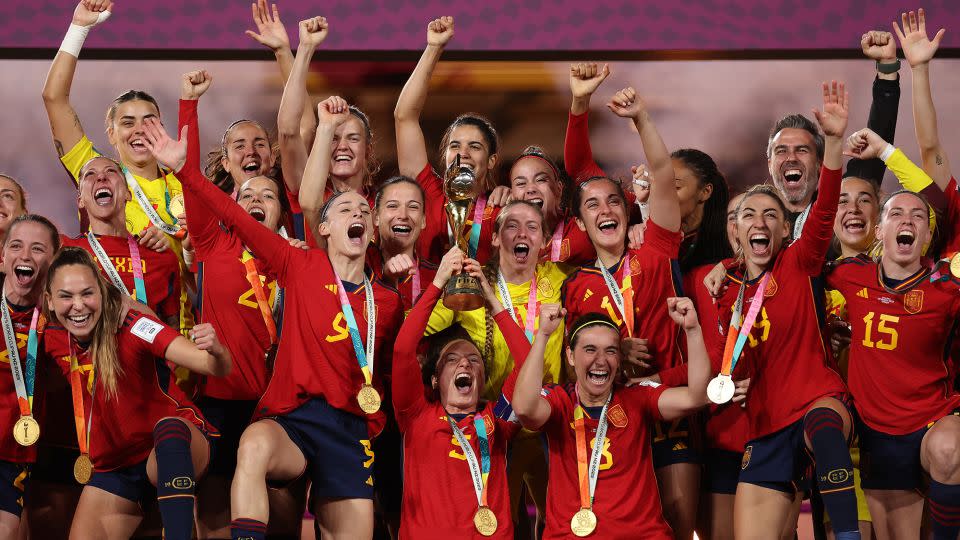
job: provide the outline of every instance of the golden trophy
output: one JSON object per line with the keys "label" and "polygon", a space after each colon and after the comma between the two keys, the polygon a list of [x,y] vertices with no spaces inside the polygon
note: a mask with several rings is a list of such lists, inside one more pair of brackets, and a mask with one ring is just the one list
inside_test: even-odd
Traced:
{"label": "golden trophy", "polygon": [[[451,231],[451,244],[457,245],[464,253],[468,255],[469,231],[463,231],[468,217],[473,213],[476,200],[476,178],[473,169],[466,165],[461,165],[459,154],[454,163],[447,169],[443,185],[447,200],[445,208]],[[484,298],[479,280],[462,271],[450,277],[444,288],[443,305],[454,311],[468,311],[478,309],[484,305]]]}

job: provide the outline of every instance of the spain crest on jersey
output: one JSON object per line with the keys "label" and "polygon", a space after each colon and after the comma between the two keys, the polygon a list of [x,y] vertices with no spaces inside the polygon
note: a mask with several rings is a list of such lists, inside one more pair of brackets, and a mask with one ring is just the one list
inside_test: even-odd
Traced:
{"label": "spain crest on jersey", "polygon": [[565,261],[569,258],[570,254],[570,241],[568,238],[564,238],[561,243],[559,258],[559,262]]}
{"label": "spain crest on jersey", "polygon": [[628,423],[628,417],[620,404],[616,404],[608,410],[607,417],[610,423],[614,426],[621,429],[626,427]]}
{"label": "spain crest on jersey", "polygon": [[903,302],[904,308],[908,313],[913,314],[919,313],[922,309],[923,301],[923,290],[911,290],[904,295]]}
{"label": "spain crest on jersey", "polygon": [[764,293],[764,297],[770,298],[775,295],[778,291],[778,285],[773,275],[771,274]]}

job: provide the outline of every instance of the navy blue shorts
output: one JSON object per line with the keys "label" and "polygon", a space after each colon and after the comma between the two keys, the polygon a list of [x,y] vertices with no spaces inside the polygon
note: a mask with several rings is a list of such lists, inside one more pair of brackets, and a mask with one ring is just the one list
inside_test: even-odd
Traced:
{"label": "navy blue shorts", "polygon": [[146,470],[147,459],[137,464],[127,467],[104,472],[94,471],[87,485],[98,488],[138,504],[143,509],[150,500],[156,500],[156,489],[149,480]]}
{"label": "navy blue shorts", "polygon": [[22,512],[24,501],[24,494],[29,483],[31,466],[26,464],[22,464],[5,461],[0,461],[0,511],[4,511],[19,517]]}
{"label": "navy blue shorts", "polygon": [[703,461],[695,442],[695,438],[691,430],[692,423],[689,416],[677,420],[656,422],[653,427],[652,436],[652,457],[654,469],[680,463],[690,463],[699,464]]}
{"label": "navy blue shorts", "polygon": [[219,437],[211,439],[211,460],[207,470],[207,474],[230,478],[234,475],[237,462],[237,452],[241,435],[249,424],[257,403],[255,400],[225,400],[203,396],[197,400],[196,404],[210,425],[218,427]]}
{"label": "navy blue shorts", "polygon": [[31,472],[31,477],[34,481],[73,486],[80,486],[75,479],[73,472],[74,464],[80,453],[78,449],[51,445],[40,445],[38,449],[37,460]]}
{"label": "navy blue shorts", "polygon": [[377,457],[374,463],[374,467],[376,500],[379,511],[385,514],[399,516],[402,497],[403,455],[402,437],[396,424],[391,415],[385,428],[373,442],[374,452]]}
{"label": "navy blue shorts", "polygon": [[[858,419],[857,426],[860,443],[860,468],[862,489],[892,490],[907,490],[922,489],[925,484],[925,473],[921,464],[921,442],[933,423],[906,435],[890,435],[874,430]],[[956,410],[953,415],[960,415]]]}
{"label": "navy blue shorts", "polygon": [[743,460],[743,453],[728,450],[716,449],[708,449],[704,454],[704,489],[710,493],[735,495]]}
{"label": "navy blue shorts", "polygon": [[332,407],[324,399],[314,398],[288,414],[271,418],[283,428],[291,440],[302,452],[307,462],[307,471],[312,482],[310,498],[352,498],[373,499],[373,473],[374,453],[368,433],[366,419]]}
{"label": "navy blue shorts", "polygon": [[804,441],[803,418],[778,431],[760,438],[748,441],[745,447],[738,482],[748,483],[788,493],[806,490],[809,475],[813,461]]}

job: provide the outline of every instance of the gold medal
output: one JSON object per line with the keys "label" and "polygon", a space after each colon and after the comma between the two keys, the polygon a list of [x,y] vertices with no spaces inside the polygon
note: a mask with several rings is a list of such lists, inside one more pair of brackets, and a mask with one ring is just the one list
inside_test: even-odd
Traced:
{"label": "gold medal", "polygon": [[171,198],[169,206],[169,210],[172,215],[170,216],[176,219],[180,215],[185,213],[185,208],[183,196],[182,194],[178,194]]}
{"label": "gold medal", "polygon": [[364,384],[356,396],[361,410],[368,414],[373,414],[380,410],[381,404],[381,398],[377,390],[370,385]]}
{"label": "gold medal", "polygon": [[29,415],[25,415],[20,417],[14,425],[13,434],[16,442],[23,446],[30,446],[36,443],[40,435],[40,426],[33,416]]}
{"label": "gold medal", "polygon": [[87,454],[83,453],[76,460],[74,466],[74,476],[78,483],[85,485],[90,481],[93,471],[93,465],[91,459]]}
{"label": "gold medal", "polygon": [[950,263],[950,271],[953,276],[960,279],[960,253],[957,253],[951,258]]}
{"label": "gold medal", "polygon": [[487,537],[491,536],[497,531],[498,525],[497,519],[493,511],[488,506],[480,506],[475,513],[473,519],[474,524],[477,531],[480,534]]}
{"label": "gold medal", "polygon": [[578,537],[585,537],[590,535],[595,531],[597,524],[597,517],[591,509],[587,508],[581,508],[573,517],[571,521],[571,529],[574,535]]}

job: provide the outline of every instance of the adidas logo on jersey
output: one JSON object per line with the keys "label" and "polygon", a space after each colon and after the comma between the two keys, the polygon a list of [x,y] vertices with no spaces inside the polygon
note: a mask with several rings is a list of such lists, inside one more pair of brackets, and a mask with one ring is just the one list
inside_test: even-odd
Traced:
{"label": "adidas logo on jersey", "polygon": [[589,298],[594,294],[592,290],[588,289],[587,290],[584,295],[582,300],[585,301]]}
{"label": "adidas logo on jersey", "polygon": [[860,290],[857,294],[857,296],[862,298],[867,299],[869,298],[867,288],[864,287],[864,288]]}
{"label": "adidas logo on jersey", "polygon": [[334,284],[328,284],[324,287],[332,293],[336,294],[337,292],[337,286]]}

